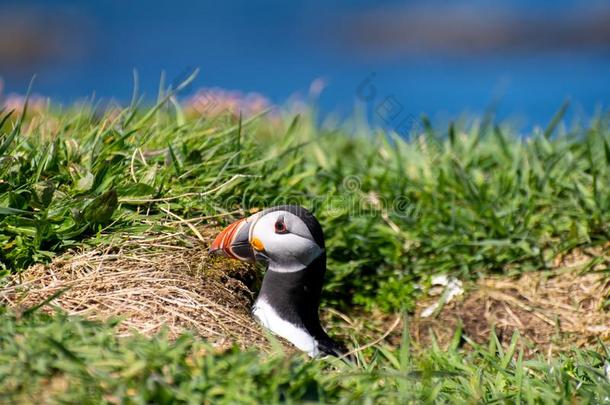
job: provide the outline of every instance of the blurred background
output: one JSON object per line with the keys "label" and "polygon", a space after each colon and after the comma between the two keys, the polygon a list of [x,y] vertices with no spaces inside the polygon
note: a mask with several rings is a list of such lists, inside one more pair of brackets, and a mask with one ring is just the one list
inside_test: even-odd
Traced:
{"label": "blurred background", "polygon": [[384,110],[376,118],[385,120],[426,113],[436,119],[450,119],[461,114],[480,114],[493,105],[501,118],[511,117],[523,125],[546,124],[567,98],[572,101],[570,112],[584,118],[606,110],[610,102],[610,3],[606,1],[547,0],[537,1],[418,1],[310,0],[301,2],[240,0],[221,2],[195,0],[149,1],[0,0],[0,94],[24,93],[33,74],[37,75],[33,91],[65,104],[91,96],[127,103],[133,90],[133,69],[139,71],[140,89],[152,101],[156,96],[162,70],[166,73],[166,83],[178,83],[197,67],[202,70],[193,85],[186,89],[185,97],[201,88],[221,88],[260,93],[276,104],[299,96],[305,99],[319,93],[317,103],[322,113],[349,114],[359,102],[370,111]]}

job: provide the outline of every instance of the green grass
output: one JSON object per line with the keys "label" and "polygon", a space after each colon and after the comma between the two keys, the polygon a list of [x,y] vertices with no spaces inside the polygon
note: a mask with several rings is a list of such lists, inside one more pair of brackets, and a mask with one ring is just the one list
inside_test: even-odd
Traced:
{"label": "green grass", "polygon": [[[161,225],[151,225],[172,213],[183,218],[198,218],[284,203],[299,203],[314,210],[325,230],[330,264],[323,304],[347,310],[354,305],[388,311],[412,308],[421,285],[434,273],[451,273],[468,280],[492,273],[515,273],[546,268],[556,255],[576,248],[606,244],[610,236],[610,136],[607,116],[593,121],[588,127],[556,128],[558,120],[522,139],[507,126],[456,123],[446,130],[434,128],[425,120],[424,133],[410,140],[356,125],[351,131],[318,125],[310,113],[294,116],[236,118],[229,115],[213,118],[189,117],[177,104],[163,102],[151,109],[136,107],[102,113],[90,106],[32,112],[21,116],[6,110],[0,113],[0,270],[2,274],[19,273],[35,262],[46,262],[70,248],[107,243],[117,232],[137,234]],[[525,360],[517,353],[504,353],[495,341],[467,352],[457,347],[411,352],[406,339],[401,349],[379,346],[368,350],[358,366],[279,355],[262,358],[257,352],[215,352],[198,339],[188,335],[171,344],[164,336],[116,339],[112,324],[97,324],[59,314],[49,317],[34,312],[20,318],[4,309],[0,318],[0,393],[16,401],[48,391],[57,384],[59,402],[96,402],[129,396],[137,403],[181,401],[199,403],[201,398],[246,402],[271,402],[312,399],[325,402],[428,401],[556,402],[568,397],[597,403],[610,395],[603,344],[590,351],[575,351],[550,359]]]}
{"label": "green grass", "polygon": [[453,403],[572,403],[577,399],[585,403],[607,402],[610,395],[608,352],[579,350],[552,359],[538,358],[526,360],[517,349],[518,337],[514,337],[510,348],[505,352],[493,336],[488,346],[478,346],[466,352],[454,346],[444,351],[433,345],[425,351],[411,352],[407,338],[399,348],[381,346],[360,357],[361,365],[347,364],[335,359],[312,361],[303,356],[289,356],[282,353],[263,355],[254,351],[229,350],[219,353],[195,336],[186,334],[171,343],[161,334],[151,339],[138,336],[117,339],[113,324],[100,324],[57,313],[51,317],[33,312],[20,317],[4,312],[0,324],[0,399],[4,402],[24,403],[37,402],[42,398],[59,403],[101,403],[105,402],[148,403],[288,403],[310,401],[349,403],[417,403],[426,402]]}
{"label": "green grass", "polygon": [[175,107],[160,106],[152,110],[122,110],[101,116],[88,107],[62,112],[45,112],[24,122],[4,111],[0,118],[0,233],[0,259],[5,272],[16,272],[35,262],[45,261],[64,250],[117,231],[139,232],[144,221],[168,215],[162,208],[185,218],[215,215],[243,208],[260,208],[286,202],[302,204],[314,210],[324,226],[328,241],[330,268],[325,297],[336,305],[353,303],[388,310],[413,305],[414,284],[432,273],[453,273],[467,279],[491,272],[516,272],[544,268],[555,255],[578,247],[604,243],[610,236],[610,137],[607,120],[596,120],[589,128],[577,128],[550,138],[550,131],[535,131],[525,140],[499,126],[452,126],[446,135],[426,126],[426,133],[411,141],[359,127],[351,134],[339,129],[328,130],[314,125],[314,116],[295,116],[274,123],[260,116],[241,121],[228,115],[214,119],[191,119]]}

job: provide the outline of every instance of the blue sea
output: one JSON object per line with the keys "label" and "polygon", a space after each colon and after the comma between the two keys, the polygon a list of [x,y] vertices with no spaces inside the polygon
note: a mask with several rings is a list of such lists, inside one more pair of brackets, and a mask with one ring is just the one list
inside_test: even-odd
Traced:
{"label": "blue sea", "polygon": [[[261,1],[212,2],[191,0],[168,1],[150,0],[145,2],[109,0],[90,2],[59,0],[52,1],[4,0],[0,3],[0,17],[17,26],[17,32],[35,33],[25,51],[6,51],[17,58],[0,60],[0,76],[4,83],[4,92],[24,92],[32,75],[36,75],[34,91],[66,104],[94,95],[98,99],[130,100],[134,85],[133,72],[138,72],[140,92],[152,100],[156,95],[163,71],[166,84],[177,83],[195,68],[201,69],[197,79],[182,95],[187,96],[201,87],[217,87],[259,93],[278,104],[297,96],[308,99],[312,82],[324,83],[324,90],[314,99],[322,114],[349,115],[357,104],[365,104],[370,113],[388,98],[403,116],[418,116],[423,113],[443,122],[465,115],[480,115],[491,106],[501,119],[510,119],[522,126],[545,125],[566,99],[571,102],[569,117],[587,118],[608,110],[610,103],[610,46],[603,42],[590,46],[543,44],[541,49],[490,44],[483,52],[466,48],[454,52],[382,48],[386,40],[380,39],[381,52],[375,52],[377,44],[350,22],[356,20],[383,31],[384,20],[379,15],[379,9],[391,15],[394,9],[409,14],[409,7],[420,8],[421,2],[371,1],[305,2]],[[543,21],[546,14],[568,15],[583,6],[575,1],[497,2],[523,20]],[[433,21],[436,9],[441,13],[448,3],[439,1],[426,6]],[[466,2],[464,8],[469,18],[477,19],[477,3]],[[481,2],[481,24],[493,10]],[[376,93],[374,97],[362,97],[363,86]],[[594,7],[605,10],[603,2],[597,2]]]}

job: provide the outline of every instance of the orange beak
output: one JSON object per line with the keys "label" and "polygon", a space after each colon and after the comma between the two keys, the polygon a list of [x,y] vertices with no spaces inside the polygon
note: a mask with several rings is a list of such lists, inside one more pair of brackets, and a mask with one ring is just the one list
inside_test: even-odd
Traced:
{"label": "orange beak", "polygon": [[210,253],[219,254],[224,254],[225,256],[240,260],[250,262],[254,261],[254,252],[250,242],[250,237],[249,232],[252,222],[249,218],[243,218],[231,224],[218,234],[217,236],[210,246]]}

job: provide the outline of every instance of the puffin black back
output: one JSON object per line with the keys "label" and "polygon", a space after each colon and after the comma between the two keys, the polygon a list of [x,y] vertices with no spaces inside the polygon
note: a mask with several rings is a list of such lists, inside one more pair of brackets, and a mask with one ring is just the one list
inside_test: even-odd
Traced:
{"label": "puffin black back", "polygon": [[345,347],[330,338],[321,325],[319,317],[319,308],[324,276],[326,269],[326,255],[322,254],[306,268],[298,272],[282,273],[268,270],[263,280],[262,286],[258,297],[264,299],[275,309],[280,317],[293,324],[304,328],[316,341],[321,352],[337,356],[341,355],[346,352]]}

